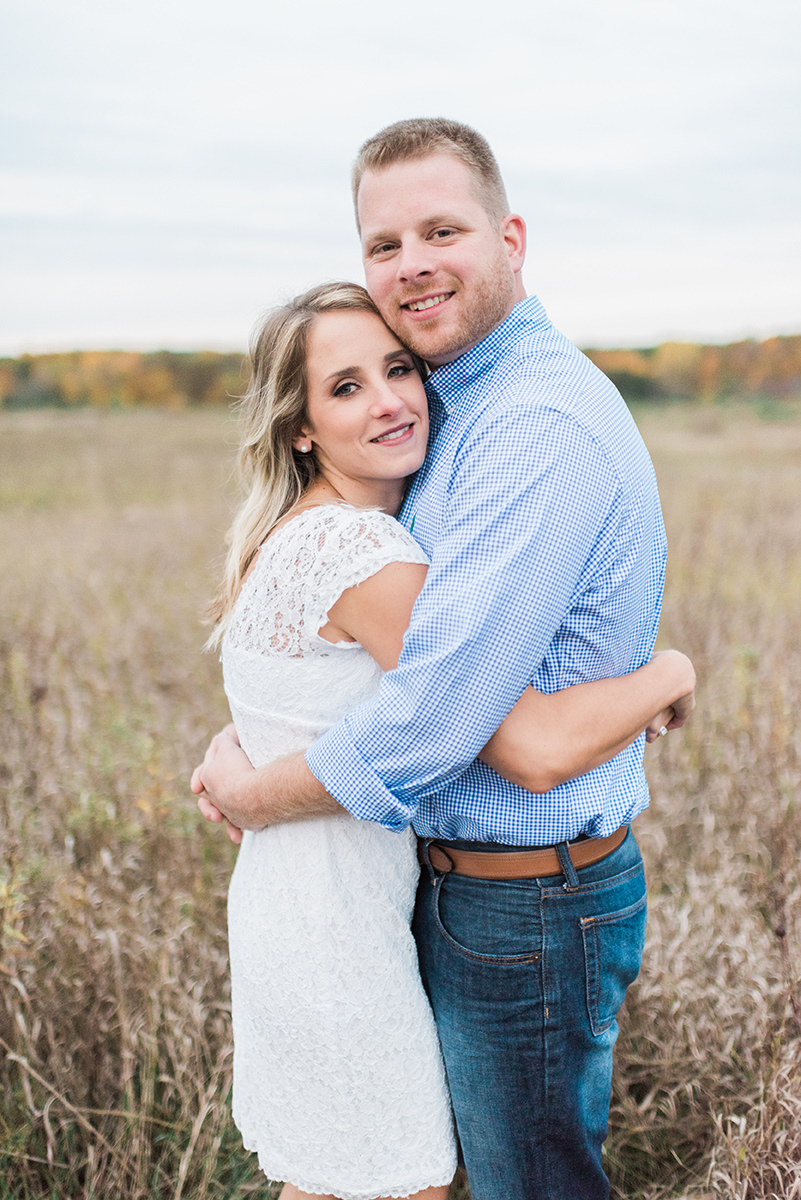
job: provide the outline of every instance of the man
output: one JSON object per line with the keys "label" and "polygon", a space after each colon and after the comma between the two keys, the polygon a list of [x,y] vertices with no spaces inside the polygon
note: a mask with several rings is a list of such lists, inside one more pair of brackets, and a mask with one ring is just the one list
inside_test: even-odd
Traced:
{"label": "man", "polygon": [[205,815],[248,828],[345,809],[398,830],[414,822],[425,862],[415,921],[423,973],[440,1033],[473,1200],[590,1200],[609,1195],[600,1155],[607,1128],[617,1011],[639,967],[645,923],[645,887],[639,850],[627,827],[648,802],[640,741],[597,770],[539,796],[525,792],[474,759],[529,682],[547,693],[584,679],[624,674],[650,658],[658,623],[666,549],[659,500],[650,460],[625,406],[610,382],[551,326],[538,300],[524,293],[525,224],[509,207],[498,168],[484,138],[456,122],[424,119],[400,122],[365,142],[354,170],[354,196],[368,288],[390,327],[433,368],[428,387],[433,427],[429,453],[399,514],[432,560],[397,669],[386,676],[379,697],[349,715],[309,750],[254,773],[230,737],[217,737],[191,783]]}

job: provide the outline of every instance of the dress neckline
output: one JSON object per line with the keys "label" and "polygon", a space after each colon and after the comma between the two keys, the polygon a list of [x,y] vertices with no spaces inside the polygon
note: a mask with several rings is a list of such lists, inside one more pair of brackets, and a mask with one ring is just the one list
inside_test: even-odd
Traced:
{"label": "dress neckline", "polygon": [[[349,509],[353,511],[357,511],[356,507],[345,502],[330,501],[308,506],[297,511],[287,518],[281,518],[281,523],[276,525],[267,535],[259,547],[259,551],[280,533],[298,520],[309,514],[317,512],[322,509],[332,508],[339,509]],[[376,511],[370,508],[363,511]]]}

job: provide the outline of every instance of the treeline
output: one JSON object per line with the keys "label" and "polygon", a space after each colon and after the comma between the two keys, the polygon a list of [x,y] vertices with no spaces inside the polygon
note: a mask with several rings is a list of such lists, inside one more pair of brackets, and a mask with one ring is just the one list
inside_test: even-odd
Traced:
{"label": "treeline", "polygon": [[801,336],[781,336],[759,341],[749,340],[723,345],[700,345],[691,343],[667,342],[650,349],[618,350],[586,349],[586,353],[615,383],[628,401],[680,398],[709,402],[731,399],[801,399]]}
{"label": "treeline", "polygon": [[[47,407],[73,408],[88,405],[110,408],[146,405],[177,408],[221,405],[242,394],[248,382],[248,362],[241,354],[103,351],[78,351],[64,354],[34,355],[0,359],[0,408],[8,410]],[[760,341],[748,340],[725,345],[704,345],[670,342],[648,349],[612,350],[587,349],[587,354],[615,383],[628,401],[682,398],[708,402],[730,399],[801,399],[801,336],[783,336]]]}
{"label": "treeline", "polygon": [[242,394],[248,382],[249,368],[242,354],[222,354],[209,351],[181,353],[165,351],[146,353],[123,351],[78,351],[69,353],[34,355],[0,359],[0,409],[23,409],[48,407],[73,408],[91,405],[105,408],[147,406],[178,408],[221,405]]}

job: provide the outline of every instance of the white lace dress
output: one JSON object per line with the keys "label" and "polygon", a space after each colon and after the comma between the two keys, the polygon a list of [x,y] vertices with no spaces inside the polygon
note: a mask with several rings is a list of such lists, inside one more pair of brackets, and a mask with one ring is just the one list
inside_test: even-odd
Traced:
{"label": "white lace dress", "polygon": [[[413,832],[393,833],[374,823],[339,816],[287,824],[244,835],[229,891],[229,925],[234,1043],[233,1118],[268,1178],[290,1182],[308,1193],[331,1193],[349,1200],[404,1196],[451,1180],[456,1164],[452,1120],[434,1021],[418,975],[416,949],[410,929],[418,872]],[[222,649],[225,686],[241,744],[256,767],[304,747],[378,688],[381,670],[359,643],[330,643],[317,635],[337,597],[393,561],[426,563],[423,552],[401,526],[383,513],[329,504],[301,512],[268,538],[240,594]]]}

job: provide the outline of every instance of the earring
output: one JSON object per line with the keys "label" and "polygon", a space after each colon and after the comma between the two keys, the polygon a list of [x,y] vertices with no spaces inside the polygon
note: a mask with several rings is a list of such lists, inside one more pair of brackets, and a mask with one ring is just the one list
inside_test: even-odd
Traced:
{"label": "earring", "polygon": [[305,444],[299,447],[300,452],[305,454],[309,452],[310,448],[311,447]]}

